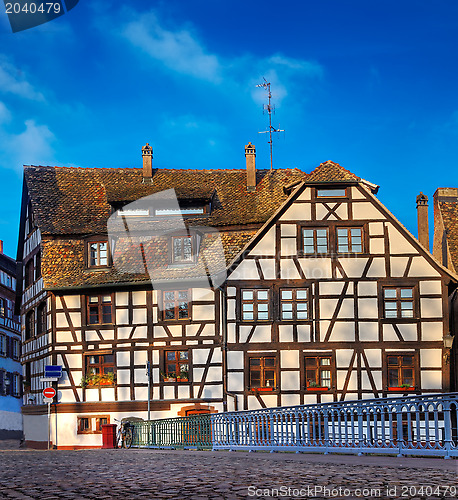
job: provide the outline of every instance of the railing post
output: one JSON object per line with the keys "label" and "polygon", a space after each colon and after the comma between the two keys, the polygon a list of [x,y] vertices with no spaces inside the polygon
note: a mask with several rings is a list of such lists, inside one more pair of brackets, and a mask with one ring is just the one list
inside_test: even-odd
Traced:
{"label": "railing post", "polygon": [[359,404],[357,409],[358,425],[358,435],[359,445],[360,451],[358,452],[358,456],[362,456],[363,454],[362,450],[363,448],[363,442],[364,438],[363,429],[363,411],[360,405]]}
{"label": "railing post", "polygon": [[329,412],[326,410],[324,410],[324,434],[325,448],[324,453],[325,455],[329,454],[329,447],[330,443],[329,436]]}
{"label": "railing post", "polygon": [[443,405],[448,407],[443,409],[444,416],[445,442],[445,454],[444,459],[451,459],[450,453],[452,446],[452,432],[451,413],[450,402],[444,402]]}
{"label": "railing post", "polygon": [[404,456],[402,452],[403,446],[403,437],[402,416],[402,404],[397,404],[396,406],[396,410],[397,432],[397,436],[399,452],[397,456],[399,457],[403,457]]}

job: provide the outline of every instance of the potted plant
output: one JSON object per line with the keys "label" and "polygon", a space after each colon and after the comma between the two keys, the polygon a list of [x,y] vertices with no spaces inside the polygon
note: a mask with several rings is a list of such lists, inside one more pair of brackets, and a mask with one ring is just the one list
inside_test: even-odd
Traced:
{"label": "potted plant", "polygon": [[176,376],[175,372],[165,373],[161,372],[162,377],[164,382],[176,382]]}
{"label": "potted plant", "polygon": [[392,387],[388,387],[388,391],[403,391],[401,390],[408,391],[413,391],[415,388],[409,384],[403,384],[400,386]]}
{"label": "potted plant", "polygon": [[314,381],[310,380],[308,380],[306,389],[308,390],[319,391],[328,391],[329,389],[329,387],[320,385]]}
{"label": "potted plant", "polygon": [[102,375],[100,375],[93,373],[89,373],[84,377],[83,377],[81,381],[81,385],[83,388],[87,387],[105,385],[113,385],[115,380],[114,373],[110,372]]}
{"label": "potted plant", "polygon": [[189,376],[188,371],[184,370],[182,370],[178,376],[177,374],[177,381],[183,382],[187,382],[189,380]]}
{"label": "potted plant", "polygon": [[23,393],[25,394],[29,394],[31,390],[31,385],[30,381],[27,380],[23,380]]}

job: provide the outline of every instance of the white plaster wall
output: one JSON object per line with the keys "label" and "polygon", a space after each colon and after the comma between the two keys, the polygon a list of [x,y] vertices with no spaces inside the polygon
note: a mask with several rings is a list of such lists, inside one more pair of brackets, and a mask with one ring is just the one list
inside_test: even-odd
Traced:
{"label": "white plaster wall", "polygon": [[286,372],[281,372],[281,390],[300,390],[300,375],[298,371],[290,371]]}
{"label": "white plaster wall", "polygon": [[255,247],[254,247],[250,253],[250,255],[273,256],[275,255],[275,233],[276,229],[273,225],[264,236]]}
{"label": "white plaster wall", "polygon": [[430,318],[438,318],[442,317],[442,298],[420,298],[421,317]]}
{"label": "white plaster wall", "polygon": [[22,418],[21,413],[17,412],[12,412],[8,411],[0,410],[0,430],[15,431],[21,431],[23,427]]}
{"label": "white plaster wall", "polygon": [[281,368],[299,368],[299,352],[296,350],[282,350],[280,353],[280,360]]}
{"label": "white plaster wall", "polygon": [[359,202],[353,204],[352,208],[353,212],[353,219],[358,220],[366,220],[370,219],[374,220],[381,219],[385,219],[385,216],[370,202]]}
{"label": "white plaster wall", "polygon": [[243,352],[235,351],[230,351],[227,353],[228,367],[231,368],[238,368],[243,369],[244,365],[243,360]]}
{"label": "white plaster wall", "polygon": [[420,349],[420,365],[422,369],[428,367],[433,368],[440,368],[442,365],[442,349]]}
{"label": "white plaster wall", "polygon": [[420,281],[420,294],[441,294],[442,290],[441,281],[435,280],[433,281]]}
{"label": "white plaster wall", "polygon": [[287,220],[291,220],[306,221],[311,220],[311,208],[310,204],[299,203],[295,203],[289,207],[280,219],[280,221]]}
{"label": "white plaster wall", "polygon": [[48,432],[47,415],[23,415],[24,436],[26,441],[47,441],[48,436]]}

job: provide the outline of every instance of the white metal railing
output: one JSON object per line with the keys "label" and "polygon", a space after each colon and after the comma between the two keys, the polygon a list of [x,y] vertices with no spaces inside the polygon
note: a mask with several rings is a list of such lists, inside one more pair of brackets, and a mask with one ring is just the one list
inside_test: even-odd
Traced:
{"label": "white metal railing", "polygon": [[289,451],[305,452],[310,451],[346,453],[392,453],[401,456],[407,455],[442,456],[447,459],[458,455],[457,441],[458,393],[426,395],[340,402],[211,414],[213,449]]}

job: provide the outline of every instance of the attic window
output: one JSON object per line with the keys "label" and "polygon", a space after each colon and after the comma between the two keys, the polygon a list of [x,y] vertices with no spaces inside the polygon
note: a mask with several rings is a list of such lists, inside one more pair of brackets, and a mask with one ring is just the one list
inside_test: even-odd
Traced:
{"label": "attic window", "polygon": [[346,195],[346,190],[347,189],[344,188],[340,189],[317,189],[317,197],[345,197]]}
{"label": "attic window", "polygon": [[205,214],[205,207],[194,207],[192,208],[169,209],[155,209],[155,216],[171,216],[190,215]]}
{"label": "attic window", "polygon": [[121,216],[130,217],[145,217],[149,216],[149,209],[134,209],[128,210],[130,209],[124,210],[122,209],[118,211]]}

